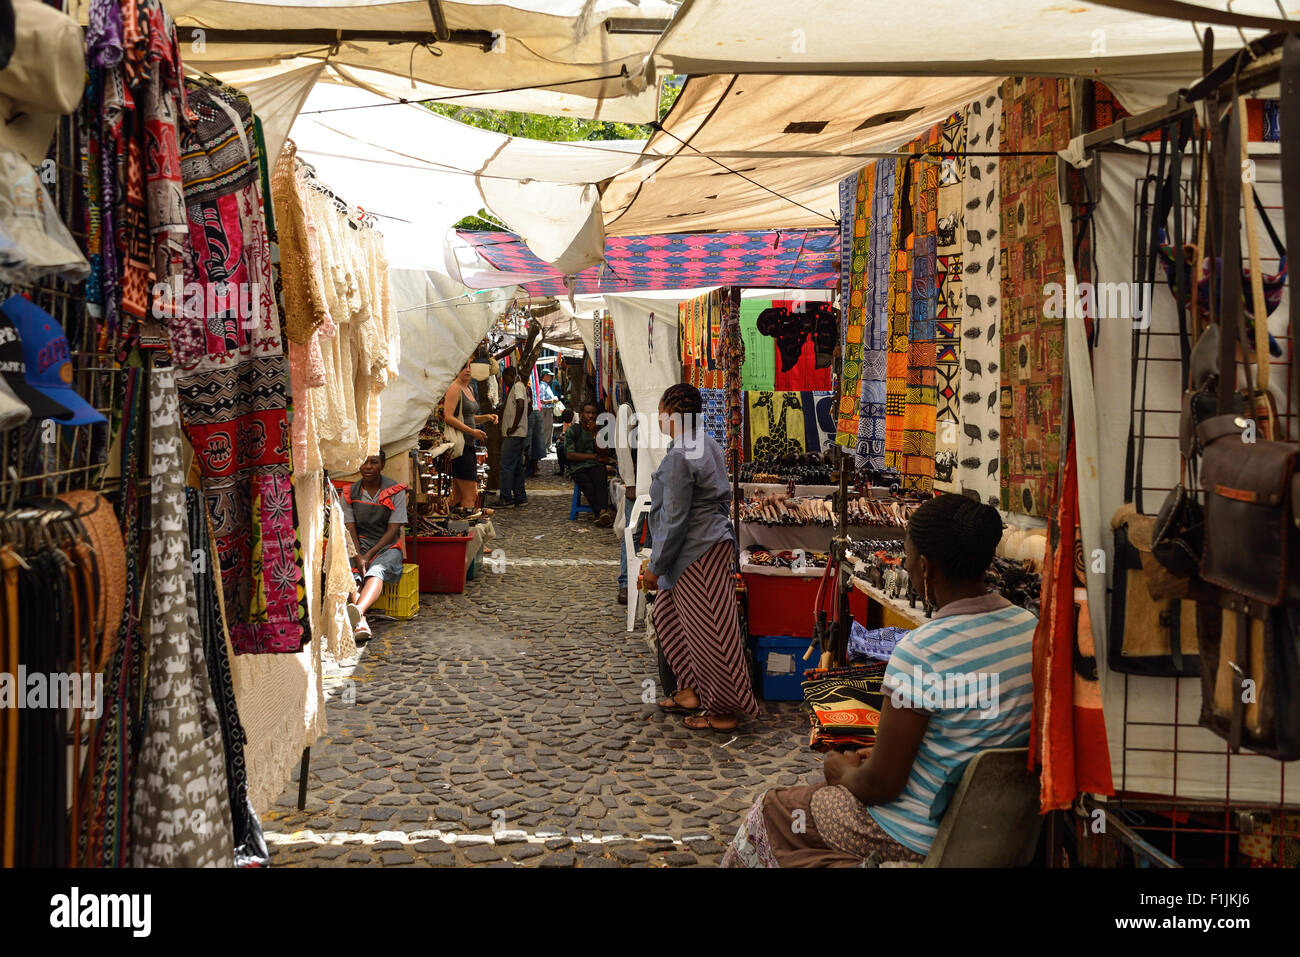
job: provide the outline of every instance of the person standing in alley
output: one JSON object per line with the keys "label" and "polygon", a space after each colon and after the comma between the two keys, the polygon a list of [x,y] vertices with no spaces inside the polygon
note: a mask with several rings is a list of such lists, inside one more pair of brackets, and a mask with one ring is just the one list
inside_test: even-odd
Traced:
{"label": "person standing in alley", "polygon": [[513,507],[527,505],[525,478],[525,453],[528,440],[528,421],[529,417],[527,391],[514,366],[504,369],[503,380],[506,396],[502,414],[503,440],[501,463],[500,491],[497,500],[492,503],[493,507]]}
{"label": "person standing in alley", "polygon": [[731,488],[720,445],[702,429],[702,396],[697,388],[681,382],[665,391],[659,403],[660,430],[673,438],[668,450],[652,477],[650,523],[653,539],[652,554],[641,575],[646,588],[659,588],[652,614],[657,639],[679,687],[658,704],[667,712],[693,712],[702,708],[704,713],[686,717],[683,724],[692,730],[735,731],[741,715],[756,717],[759,712],[745,658],[736,605],[734,535],[730,515]]}

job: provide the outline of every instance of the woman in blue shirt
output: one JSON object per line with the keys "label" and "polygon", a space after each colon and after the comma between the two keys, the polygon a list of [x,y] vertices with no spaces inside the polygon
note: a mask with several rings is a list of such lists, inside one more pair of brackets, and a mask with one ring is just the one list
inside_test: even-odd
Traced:
{"label": "woman in blue shirt", "polygon": [[744,656],[735,595],[734,534],[730,519],[730,486],[721,447],[701,426],[702,399],[699,390],[684,382],[668,389],[659,402],[660,426],[673,440],[652,479],[650,520],[654,546],[643,576],[647,588],[658,586],[653,616],[657,640],[678,681],[678,689],[658,705],[668,712],[689,712],[704,708],[703,713],[683,719],[688,728],[726,733],[737,729],[739,715],[757,716],[758,710]]}

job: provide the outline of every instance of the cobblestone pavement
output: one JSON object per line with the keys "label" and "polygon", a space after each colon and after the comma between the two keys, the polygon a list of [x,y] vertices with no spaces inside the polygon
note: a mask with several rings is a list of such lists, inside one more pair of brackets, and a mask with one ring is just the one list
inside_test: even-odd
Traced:
{"label": "cobblestone pavement", "polygon": [[298,812],[296,781],[262,818],[274,866],[503,866],[582,867],[715,865],[755,795],[768,786],[799,784],[821,765],[805,745],[807,722],[794,703],[764,703],[761,717],[729,735],[685,730],[679,716],[664,715],[642,695],[658,675],[642,632],[625,632],[626,608],[617,604],[618,542],[586,514],[568,522],[571,486],[565,479],[531,479],[529,505],[496,513],[497,542],[509,560],[502,574],[482,573],[459,595],[422,595],[419,616],[410,622],[373,622],[376,634],[358,659],[328,664],[328,734],[312,747],[307,809]]}

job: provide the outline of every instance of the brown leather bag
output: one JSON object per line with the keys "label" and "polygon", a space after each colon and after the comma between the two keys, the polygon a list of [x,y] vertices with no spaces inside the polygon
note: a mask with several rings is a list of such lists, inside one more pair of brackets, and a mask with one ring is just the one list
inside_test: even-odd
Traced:
{"label": "brown leather bag", "polygon": [[[1276,440],[1272,428],[1253,425],[1246,415],[1265,420],[1256,402],[1243,408],[1235,396],[1238,344],[1246,370],[1248,395],[1254,395],[1249,363],[1252,343],[1242,333],[1240,218],[1242,184],[1234,166],[1222,159],[1239,155],[1242,126],[1235,82],[1232,89],[1232,112],[1223,125],[1218,177],[1223,189],[1221,236],[1223,284],[1217,414],[1198,423],[1195,434],[1202,458],[1199,473],[1205,513],[1201,576],[1218,594],[1198,603],[1198,640],[1203,666],[1202,724],[1225,739],[1234,751],[1243,746],[1283,761],[1300,757],[1300,519],[1299,444]],[[1300,38],[1288,36],[1284,42],[1282,75],[1283,179],[1284,208],[1290,236],[1300,236]],[[1294,344],[1300,329],[1300,290],[1292,288],[1289,323]],[[1254,342],[1263,341],[1257,328]]]}

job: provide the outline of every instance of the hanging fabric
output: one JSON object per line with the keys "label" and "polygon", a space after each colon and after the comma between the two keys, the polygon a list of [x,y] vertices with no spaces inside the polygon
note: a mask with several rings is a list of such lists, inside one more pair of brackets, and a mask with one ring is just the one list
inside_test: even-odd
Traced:
{"label": "hanging fabric", "polygon": [[941,151],[944,155],[937,194],[935,347],[936,351],[936,408],[934,464],[934,485],[937,491],[961,491],[956,472],[960,413],[961,330],[964,304],[962,297],[964,265],[961,234],[964,229],[963,185],[968,172],[967,157],[968,113],[965,109],[954,114],[943,126]]}
{"label": "hanging fabric", "polygon": [[866,336],[869,320],[866,283],[869,263],[873,193],[875,185],[874,166],[869,166],[840,182],[841,252],[842,261],[841,300],[843,307],[843,351],[840,406],[837,412],[837,445],[857,451],[864,376],[864,361],[867,347]]}
{"label": "hanging fabric", "polygon": [[885,469],[885,426],[887,391],[887,361],[886,357],[890,302],[890,278],[891,274],[890,243],[893,232],[895,187],[897,164],[891,160],[881,160],[863,172],[874,177],[871,210],[863,210],[869,225],[867,256],[862,280],[865,312],[863,366],[857,452],[858,466],[876,470]]}
{"label": "hanging fabric", "polygon": [[206,78],[186,81],[190,107],[196,118],[187,135],[182,159],[191,242],[184,279],[203,291],[205,307],[192,315],[188,309],[169,326],[185,428],[201,466],[222,565],[227,617],[234,653],[295,653],[308,637],[301,557],[292,487],[287,402],[288,372],[275,300],[253,116],[248,99],[237,90]]}
{"label": "hanging fabric", "polygon": [[1002,508],[1011,511],[1044,518],[1052,509],[1060,457],[1064,355],[1064,317],[1045,315],[1044,303],[1047,287],[1065,288],[1064,251],[1057,202],[1057,159],[1053,156],[1004,155],[1024,151],[1057,151],[1067,147],[1070,137],[1069,80],[1015,77],[1003,83],[1000,180],[1002,292],[1001,309],[1001,435]]}
{"label": "hanging fabric", "polygon": [[[957,485],[987,504],[1001,507],[1001,420],[999,408],[1001,277],[999,266],[999,233],[1001,177],[998,156],[965,158],[961,203],[965,221],[959,232],[962,262],[962,290],[961,369],[959,376],[960,427],[957,436]],[[1000,148],[1001,94],[997,91],[967,107],[967,144],[970,151],[996,153]]]}
{"label": "hanging fabric", "polygon": [[133,770],[131,814],[133,866],[233,866],[234,858],[233,834],[221,723],[209,683],[196,604],[191,545],[186,523],[179,409],[174,372],[158,367],[149,378],[151,505],[149,556],[144,598],[148,619],[147,631],[148,679],[139,759]]}

